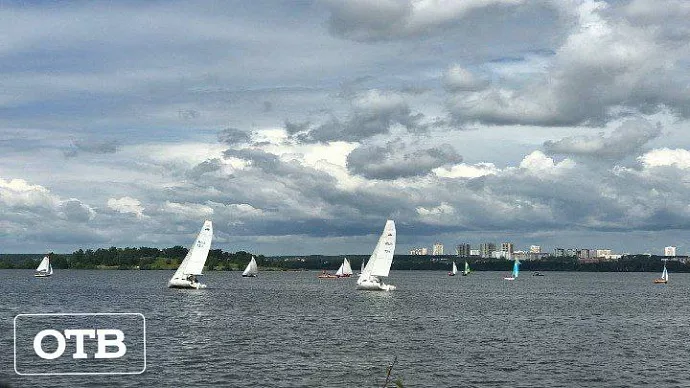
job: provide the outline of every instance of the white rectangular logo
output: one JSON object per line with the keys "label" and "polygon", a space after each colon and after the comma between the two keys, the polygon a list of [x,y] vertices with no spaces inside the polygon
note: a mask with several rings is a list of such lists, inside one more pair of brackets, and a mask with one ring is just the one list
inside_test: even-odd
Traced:
{"label": "white rectangular logo", "polygon": [[44,314],[18,314],[14,319],[14,369],[18,375],[101,375],[142,374],[146,368],[146,319],[141,313],[46,313]]}

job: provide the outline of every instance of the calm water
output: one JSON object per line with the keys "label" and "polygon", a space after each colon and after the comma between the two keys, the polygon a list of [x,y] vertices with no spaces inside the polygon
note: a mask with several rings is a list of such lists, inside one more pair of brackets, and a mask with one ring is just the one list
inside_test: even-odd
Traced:
{"label": "calm water", "polygon": [[[0,270],[1,343],[4,354],[1,359],[0,379],[14,387],[37,386],[91,387],[192,386],[266,387],[381,387],[388,363],[398,356],[392,375],[403,380],[406,387],[567,387],[690,386],[690,344],[690,274],[673,274],[667,286],[651,284],[656,273],[546,273],[546,277],[523,276],[514,282],[502,281],[503,272],[483,272],[451,278],[443,272],[392,272],[389,281],[399,289],[390,293],[355,291],[355,279],[318,280],[315,272],[286,272],[262,273],[255,279],[243,279],[238,272],[210,273],[203,278],[210,288],[202,290],[175,290],[164,287],[173,271],[59,271],[50,279],[33,279],[33,271]],[[13,374],[13,319],[16,314],[34,312],[141,312],[147,317],[148,368],[142,376],[86,377],[77,376],[25,377]]]}

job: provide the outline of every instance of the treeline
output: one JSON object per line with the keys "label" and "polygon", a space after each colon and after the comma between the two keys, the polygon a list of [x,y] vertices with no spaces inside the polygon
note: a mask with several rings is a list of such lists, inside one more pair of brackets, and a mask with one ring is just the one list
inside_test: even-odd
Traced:
{"label": "treeline", "polygon": [[[51,263],[54,269],[139,269],[143,270],[154,269],[176,269],[187,254],[188,249],[181,246],[162,249],[145,247],[135,248],[115,248],[117,247],[83,250],[81,249],[70,254],[60,254],[50,253]],[[243,269],[251,259],[252,253],[241,251],[235,253],[225,252],[219,249],[209,250],[206,266],[207,270],[234,270]],[[36,267],[44,255],[0,255],[0,268],[9,269],[32,269]],[[254,255],[259,266],[265,266],[269,264],[263,255]]]}
{"label": "treeline", "polygon": [[[56,269],[176,269],[189,251],[181,246],[163,249],[143,247],[137,248],[104,248],[93,250],[79,250],[69,254],[50,254],[52,266]],[[256,259],[258,266],[264,270],[318,270],[335,271],[343,261],[345,256],[325,256],[321,255],[301,256],[285,256],[267,257],[243,251],[232,253],[213,248],[209,253],[206,263],[206,270],[243,270],[253,255]],[[522,262],[521,271],[577,271],[600,272],[660,272],[663,267],[663,256],[629,255],[617,260],[594,262],[581,262],[575,258],[549,257],[539,260]],[[453,256],[422,256],[396,255],[392,265],[392,270],[450,270],[453,260],[461,271],[467,259],[472,271],[511,271],[513,263],[509,260],[499,259],[460,258]],[[0,269],[22,268],[35,269],[43,255],[6,255],[0,255]],[[690,260],[686,263],[686,256],[667,261],[667,269],[672,272],[690,272]],[[352,267],[357,272],[364,260],[368,260],[369,255],[347,255]]]}

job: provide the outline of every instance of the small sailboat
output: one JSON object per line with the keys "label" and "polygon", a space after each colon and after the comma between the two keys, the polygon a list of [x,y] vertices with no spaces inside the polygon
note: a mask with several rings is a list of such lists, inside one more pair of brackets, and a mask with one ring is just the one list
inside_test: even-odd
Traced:
{"label": "small sailboat", "polygon": [[202,275],[203,268],[209,252],[213,235],[212,221],[206,220],[193,245],[169,282],[167,287],[174,288],[178,288],[195,289],[206,288],[206,285],[199,282],[196,277]]}
{"label": "small sailboat", "polygon": [[53,274],[53,270],[52,265],[50,261],[49,255],[46,255],[42,260],[37,268],[35,273],[34,276],[37,277],[48,277],[52,275]]}
{"label": "small sailboat", "polygon": [[379,291],[390,291],[395,290],[395,286],[384,284],[379,277],[387,277],[389,273],[392,263],[395,249],[396,239],[396,232],[394,220],[387,220],[383,231],[373,252],[358,278],[357,283],[357,289]]}
{"label": "small sailboat", "polygon": [[322,279],[336,279],[339,277],[335,275],[327,272],[324,270],[323,269],[322,273],[317,276],[317,278]]}
{"label": "small sailboat", "polygon": [[519,272],[519,268],[520,262],[516,259],[515,259],[511,276],[505,277],[504,276],[504,280],[515,280],[518,276]]}
{"label": "small sailboat", "polygon": [[455,276],[457,273],[458,272],[457,267],[455,262],[453,262],[452,265],[452,269],[449,273],[448,271],[448,276]]}
{"label": "small sailboat", "polygon": [[470,269],[469,265],[467,261],[465,261],[465,264],[464,269],[462,273],[462,276],[466,276],[470,273]]}
{"label": "small sailboat", "polygon": [[340,278],[345,277],[349,277],[351,276],[353,272],[350,263],[346,257],[343,262],[337,271],[335,275],[336,277]]}
{"label": "small sailboat", "polygon": [[258,266],[254,257],[253,255],[250,261],[245,269],[242,274],[242,277],[256,277],[258,273]]}
{"label": "small sailboat", "polygon": [[654,279],[654,281],[653,282],[657,284],[666,284],[668,281],[668,272],[666,267],[666,263],[664,263],[664,265],[661,277],[659,278]]}

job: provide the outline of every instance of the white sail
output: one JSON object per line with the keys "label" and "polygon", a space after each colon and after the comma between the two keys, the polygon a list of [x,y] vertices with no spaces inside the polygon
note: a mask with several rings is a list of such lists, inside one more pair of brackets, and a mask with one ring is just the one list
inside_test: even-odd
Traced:
{"label": "white sail", "polygon": [[259,273],[258,272],[258,267],[254,257],[252,256],[251,260],[250,261],[244,271],[242,275],[243,276],[254,276]]}
{"label": "white sail", "polygon": [[338,269],[335,274],[337,276],[343,276],[344,272],[344,268],[343,270],[344,264],[341,264],[341,265]]}
{"label": "white sail", "polygon": [[189,275],[201,275],[210,249],[213,234],[212,221],[206,220],[193,245],[175,273],[172,279],[187,279]]}
{"label": "white sail", "polygon": [[52,275],[53,273],[53,269],[52,264],[49,263],[49,272],[48,270],[49,275]]}
{"label": "white sail", "polygon": [[457,269],[456,263],[454,262],[453,261],[452,268],[452,273],[453,275],[457,274],[458,270]]}
{"label": "white sail", "polygon": [[36,270],[36,272],[50,272],[52,275],[52,267],[50,264],[49,257],[45,256],[40,263]]}
{"label": "white sail", "polygon": [[668,274],[665,264],[664,266],[661,278],[665,280],[666,281],[668,281]]}
{"label": "white sail", "polygon": [[394,221],[390,220],[387,220],[383,231],[374,250],[363,271],[364,274],[371,276],[376,276],[387,277],[389,273],[393,258],[396,241],[396,231]]}
{"label": "white sail", "polygon": [[343,271],[343,275],[352,275],[353,273],[350,263],[347,258],[345,258],[342,267]]}

